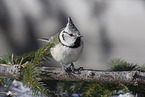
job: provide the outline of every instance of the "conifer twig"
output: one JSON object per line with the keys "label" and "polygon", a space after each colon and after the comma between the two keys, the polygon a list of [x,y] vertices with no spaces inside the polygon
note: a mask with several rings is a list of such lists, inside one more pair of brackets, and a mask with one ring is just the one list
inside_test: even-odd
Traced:
{"label": "conifer twig", "polygon": [[39,62],[42,61],[42,60],[44,56],[42,56],[43,54],[49,52],[49,50],[51,46],[51,44],[47,43],[49,44],[45,45],[42,49],[41,47],[36,53],[35,51],[35,56],[34,58],[30,63],[26,64],[26,65],[23,69],[24,73],[23,78],[23,84],[27,86],[32,88],[34,92],[34,94],[38,94],[38,92],[40,92],[44,95],[48,94],[47,93],[47,89],[38,81],[40,81],[39,77],[41,73],[42,72],[38,70],[36,66],[40,65]]}

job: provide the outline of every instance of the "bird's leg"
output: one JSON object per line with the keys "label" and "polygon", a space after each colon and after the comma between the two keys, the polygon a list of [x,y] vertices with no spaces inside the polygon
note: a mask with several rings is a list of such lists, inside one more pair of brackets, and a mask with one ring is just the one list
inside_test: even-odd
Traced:
{"label": "bird's leg", "polygon": [[75,73],[73,72],[75,71],[74,64],[72,63],[69,64],[71,65],[67,68],[66,69],[65,64],[61,63],[63,72],[66,72],[64,73],[69,72]]}
{"label": "bird's leg", "polygon": [[61,63],[63,72],[66,72],[65,64]]}
{"label": "bird's leg", "polygon": [[68,68],[70,68],[72,73],[79,74],[82,72],[79,72],[83,70],[83,67],[81,67],[77,69],[76,70],[73,63],[71,63],[70,67]]}
{"label": "bird's leg", "polygon": [[72,72],[74,72],[75,68],[73,63],[71,63],[70,67]]}
{"label": "bird's leg", "polygon": [[65,69],[67,71],[65,72],[74,73],[75,70],[74,65],[73,63],[70,63],[69,67]]}

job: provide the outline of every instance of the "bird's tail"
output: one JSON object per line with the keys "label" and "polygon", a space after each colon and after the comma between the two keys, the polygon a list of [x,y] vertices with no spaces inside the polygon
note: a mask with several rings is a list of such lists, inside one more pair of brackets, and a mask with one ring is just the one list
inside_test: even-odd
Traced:
{"label": "bird's tail", "polygon": [[42,38],[38,39],[38,40],[46,42],[50,42],[50,39]]}

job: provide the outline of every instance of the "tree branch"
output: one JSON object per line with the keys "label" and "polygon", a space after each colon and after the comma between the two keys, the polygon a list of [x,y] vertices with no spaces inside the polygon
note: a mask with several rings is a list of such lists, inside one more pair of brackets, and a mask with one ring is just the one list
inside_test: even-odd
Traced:
{"label": "tree branch", "polygon": [[[50,67],[44,67],[40,69],[42,70],[44,75],[48,75],[45,77],[43,76],[42,80],[43,79],[52,80],[57,80],[74,81],[80,81],[97,82],[114,83],[125,83],[132,84],[137,85],[135,84],[142,82],[140,83],[145,83],[145,72],[133,71],[114,71],[116,72],[112,71],[101,71],[97,70],[85,69],[81,68],[80,70],[76,71],[76,73],[63,73],[61,69],[62,68]],[[52,76],[50,77],[46,77],[48,76]]]}
{"label": "tree branch", "polygon": [[[42,75],[39,77],[43,80],[57,80],[74,81],[80,81],[97,82],[114,83],[124,83],[137,85],[137,83],[145,83],[145,72],[133,71],[103,71],[87,69],[80,68],[73,73],[70,72],[64,73],[61,68],[53,67],[39,67],[39,71],[40,70],[42,71]],[[2,64],[0,64],[0,77],[6,77],[19,79],[20,77],[20,72],[19,65],[14,65],[14,66]]]}
{"label": "tree branch", "polygon": [[17,79],[19,79],[20,75],[20,69],[19,65],[12,65],[0,64],[0,78],[5,77]]}

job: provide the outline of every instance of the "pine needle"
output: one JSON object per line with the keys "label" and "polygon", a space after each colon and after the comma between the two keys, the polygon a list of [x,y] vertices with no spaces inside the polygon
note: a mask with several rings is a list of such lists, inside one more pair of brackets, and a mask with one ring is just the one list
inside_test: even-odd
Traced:
{"label": "pine needle", "polygon": [[113,71],[133,71],[134,69],[134,71],[138,69],[139,66],[137,64],[129,63],[123,60],[119,59],[115,59],[113,60],[108,64],[112,67],[108,70]]}
{"label": "pine needle", "polygon": [[27,86],[28,87],[30,87],[33,91],[34,95],[37,94],[37,96],[39,92],[44,95],[46,95],[48,90],[45,86],[44,88],[44,84],[41,83],[39,78],[40,78],[41,73],[42,73],[37,67],[41,66],[40,65],[40,64],[44,58],[44,57],[48,57],[52,55],[50,55],[50,50],[49,52],[50,48],[54,45],[49,43],[45,45],[43,46],[45,47],[38,49],[40,50],[36,51],[34,55],[31,55],[35,58],[31,58],[34,60],[31,60],[31,62],[27,64],[26,65],[23,69],[23,74],[24,72],[23,77],[23,84]]}

